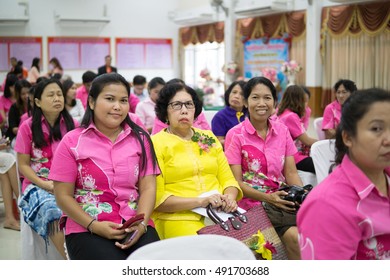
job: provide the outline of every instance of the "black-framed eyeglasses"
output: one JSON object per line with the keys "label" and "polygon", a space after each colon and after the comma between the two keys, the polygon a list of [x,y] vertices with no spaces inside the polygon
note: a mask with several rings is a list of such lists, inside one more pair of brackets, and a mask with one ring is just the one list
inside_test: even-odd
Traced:
{"label": "black-framed eyeglasses", "polygon": [[184,102],[177,101],[173,102],[167,104],[171,106],[173,110],[181,110],[183,105],[188,109],[194,109],[195,107],[195,103],[194,105],[193,101],[189,101],[185,102]]}

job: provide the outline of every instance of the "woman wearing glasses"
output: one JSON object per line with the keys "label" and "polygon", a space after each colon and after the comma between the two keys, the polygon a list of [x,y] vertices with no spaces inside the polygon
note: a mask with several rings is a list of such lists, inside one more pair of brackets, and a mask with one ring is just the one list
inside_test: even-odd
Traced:
{"label": "woman wearing glasses", "polygon": [[[220,208],[227,213],[237,210],[236,200],[242,198],[242,192],[231,171],[220,143],[211,131],[198,129],[193,127],[194,119],[202,112],[202,105],[193,89],[185,85],[176,83],[177,84],[167,84],[161,91],[156,103],[156,115],[159,120],[168,124],[167,128],[152,136],[152,140],[154,145],[161,173],[157,178],[157,186],[156,205],[153,217],[159,237],[163,239],[187,235],[195,235],[198,230],[204,227],[204,217],[190,210],[200,207],[205,207],[211,204],[213,208]],[[214,191],[215,193],[200,197],[203,193]]]}
{"label": "woman wearing glasses", "polygon": [[329,139],[335,138],[337,125],[340,123],[341,113],[341,109],[344,102],[349,98],[350,94],[357,90],[356,84],[352,80],[340,79],[334,86],[335,96],[336,94],[336,100],[326,106],[323,116],[322,129],[325,133],[326,138]]}

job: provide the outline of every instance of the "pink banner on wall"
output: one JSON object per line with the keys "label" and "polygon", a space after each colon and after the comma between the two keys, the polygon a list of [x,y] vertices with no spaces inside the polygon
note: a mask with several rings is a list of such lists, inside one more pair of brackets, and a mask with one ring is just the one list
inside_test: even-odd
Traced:
{"label": "pink banner on wall", "polygon": [[172,39],[152,39],[130,38],[116,38],[117,60],[117,67],[124,69],[135,69],[156,68],[163,69],[172,68]]}
{"label": "pink banner on wall", "polygon": [[52,57],[57,57],[61,63],[64,69],[86,69],[96,71],[98,67],[103,66],[105,56],[110,54],[110,38],[93,38],[65,37],[48,37],[48,62]]}
{"label": "pink banner on wall", "polygon": [[19,60],[23,61],[23,67],[30,68],[33,58],[37,57],[41,58],[42,54],[42,37],[0,37],[0,71],[9,71],[11,67],[10,62],[10,58],[13,57],[17,58]]}

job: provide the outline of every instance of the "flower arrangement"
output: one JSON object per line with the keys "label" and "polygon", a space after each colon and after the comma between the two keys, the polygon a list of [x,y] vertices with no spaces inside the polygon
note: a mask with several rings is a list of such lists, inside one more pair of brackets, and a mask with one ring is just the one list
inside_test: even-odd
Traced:
{"label": "flower arrangement", "polygon": [[261,255],[263,259],[270,260],[272,260],[272,254],[275,253],[276,253],[276,249],[273,245],[273,244],[268,241],[266,241],[264,235],[260,232],[262,231],[258,230],[257,234],[254,234],[253,237],[258,237],[258,239],[257,243],[254,243],[250,245],[250,249],[254,250],[255,252],[260,254]]}
{"label": "flower arrangement", "polygon": [[290,75],[297,73],[299,73],[302,69],[302,68],[299,63],[298,63],[294,60],[290,60],[292,61],[287,61],[283,63],[281,67],[281,71],[285,74]]}
{"label": "flower arrangement", "polygon": [[201,70],[200,73],[200,77],[205,79],[210,76],[210,73],[208,69],[206,68],[205,68]]}
{"label": "flower arrangement", "polygon": [[211,147],[214,147],[216,142],[214,138],[202,133],[196,132],[195,132],[191,139],[193,142],[197,142],[197,145],[198,143],[200,150],[199,148],[200,156],[203,152],[209,152]]}
{"label": "flower arrangement", "polygon": [[277,79],[277,72],[274,68],[268,67],[270,68],[263,68],[262,71],[263,76],[271,81],[271,82],[276,83]]}
{"label": "flower arrangement", "polygon": [[206,86],[203,90],[205,95],[206,94],[213,94],[214,93],[214,89],[212,87],[208,86]]}
{"label": "flower arrangement", "polygon": [[232,75],[236,75],[234,74],[238,73],[238,64],[235,62],[232,61],[230,62],[226,65],[224,65],[222,71],[225,72],[226,70],[227,74]]}

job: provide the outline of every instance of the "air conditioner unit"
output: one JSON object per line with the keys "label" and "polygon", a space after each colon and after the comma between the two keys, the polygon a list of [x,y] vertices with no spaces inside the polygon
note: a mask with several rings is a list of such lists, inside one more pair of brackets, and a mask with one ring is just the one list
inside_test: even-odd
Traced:
{"label": "air conditioner unit", "polygon": [[188,13],[190,14],[182,15],[176,15],[172,16],[172,14],[170,17],[174,23],[180,25],[185,26],[189,26],[205,24],[215,22],[215,20],[213,14],[209,13],[198,13],[200,14],[194,13]]}
{"label": "air conditioner unit", "polygon": [[[16,4],[20,5],[18,6],[23,6],[23,10],[22,13],[24,14],[19,16],[20,12],[20,10],[14,10],[13,7],[7,7],[6,9],[2,9],[6,11],[6,15],[0,15],[0,25],[9,26],[25,25],[29,20],[29,3],[27,2],[20,2]],[[7,15],[9,14],[10,16]]]}
{"label": "air conditioner unit", "polygon": [[23,16],[19,17],[0,17],[0,25],[22,25],[26,24],[29,20],[29,17],[27,16]]}
{"label": "air conditioner unit", "polygon": [[235,13],[237,16],[244,17],[249,17],[267,15],[291,11],[293,10],[293,1],[291,0],[274,0],[269,4],[259,3],[259,1],[254,1],[252,5],[242,7],[238,7],[235,9]]}
{"label": "air conditioner unit", "polygon": [[88,24],[88,23],[92,24],[109,23],[110,21],[110,19],[105,17],[97,18],[85,18],[67,17],[57,16],[56,20],[60,23],[71,23]]}
{"label": "air conditioner unit", "polygon": [[102,10],[103,11],[102,16],[98,15],[94,17],[76,16],[74,14],[70,15],[58,14],[55,10],[54,13],[54,17],[57,22],[58,23],[65,26],[94,26],[99,25],[106,24],[110,22],[110,18],[107,17],[107,9],[106,5],[103,5]]}
{"label": "air conditioner unit", "polygon": [[344,4],[354,4],[368,2],[379,1],[377,0],[330,0],[328,1],[342,4],[346,5]]}

